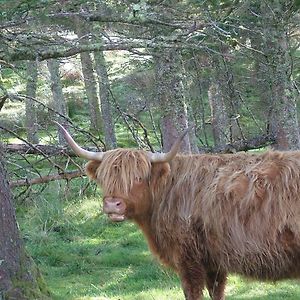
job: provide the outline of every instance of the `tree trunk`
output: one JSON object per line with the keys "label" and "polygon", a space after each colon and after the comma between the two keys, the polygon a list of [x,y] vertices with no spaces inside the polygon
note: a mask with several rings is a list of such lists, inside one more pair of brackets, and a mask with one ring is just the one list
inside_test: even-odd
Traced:
{"label": "tree trunk", "polygon": [[111,110],[111,106],[109,94],[109,80],[106,65],[105,59],[103,51],[98,51],[94,53],[95,66],[98,79],[99,87],[100,100],[102,116],[105,138],[106,148],[111,149],[116,148],[117,144],[116,139],[113,120]]}
{"label": "tree trunk", "polygon": [[271,110],[270,119],[274,121],[271,124],[271,132],[275,134],[276,138],[276,143],[275,148],[282,150],[300,149],[300,144],[299,127],[297,114],[295,90],[291,78],[290,79],[292,66],[289,54],[288,37],[288,22],[284,16],[285,9],[280,1],[275,1],[272,5],[261,2],[262,21],[264,36],[263,50],[264,50],[266,61],[264,62],[266,67],[267,73],[271,88],[272,97],[270,97],[273,103],[270,104]]}
{"label": "tree trunk", "polygon": [[216,82],[211,82],[210,87],[208,93],[208,98],[210,106],[211,112],[211,120],[212,130],[214,141],[215,147],[220,147],[225,145],[229,142],[228,133],[229,126],[229,122],[226,110],[224,99],[221,92],[220,87]]}
{"label": "tree trunk", "polygon": [[12,196],[8,183],[6,169],[5,171],[3,152],[2,146],[0,145],[0,219],[0,299],[12,300],[33,299],[46,299],[48,294],[48,293],[42,278],[37,268],[31,258],[27,256],[23,243],[20,237],[16,220],[15,211],[13,207]]}
{"label": "tree trunk", "polygon": [[[102,121],[99,100],[97,92],[97,85],[94,73],[93,61],[89,52],[80,53],[81,64],[84,81],[86,93],[88,101],[91,121],[91,129],[92,129],[98,132],[102,130],[102,125],[103,127]],[[83,45],[89,41],[89,35],[91,31],[87,28],[88,25],[83,21],[77,19],[75,20],[76,28],[76,32],[79,38],[79,43]]]}
{"label": "tree trunk", "polygon": [[[154,54],[156,77],[156,81],[158,93],[158,99],[162,112],[162,118],[161,123],[163,143],[163,152],[168,151],[171,147],[176,139],[188,125],[187,109],[185,101],[185,95],[182,80],[182,66],[178,50],[170,49],[161,52],[155,52]],[[191,148],[188,135],[187,135],[181,145],[180,151],[188,153],[191,152]]]}
{"label": "tree trunk", "polygon": [[[273,116],[274,112],[274,107],[275,99],[273,99],[272,84],[272,79],[269,73],[269,69],[266,62],[266,57],[259,55],[254,55],[254,73],[252,77],[253,79],[253,84],[255,87],[259,98],[259,102],[257,105],[257,109],[261,119],[265,122],[265,129],[267,133],[273,135],[275,138],[276,134],[276,123]],[[264,52],[264,41],[261,35],[257,35],[251,36],[251,44],[254,49],[258,49]]]}
{"label": "tree trunk", "polygon": [[26,98],[25,105],[25,123],[28,141],[33,144],[38,144],[39,140],[37,132],[37,119],[35,103],[30,98],[36,98],[37,80],[37,68],[38,66],[37,61],[29,61],[31,62],[27,62],[27,76],[26,95],[28,98]]}
{"label": "tree trunk", "polygon": [[[67,110],[66,104],[63,93],[62,88],[60,77],[59,65],[59,61],[54,59],[51,59],[47,61],[47,64],[50,75],[51,83],[51,88],[53,99],[54,106],[55,110],[61,114],[61,115],[66,116],[68,115]],[[56,120],[66,128],[68,127],[68,125],[66,119],[61,116],[56,116]],[[66,144],[66,142],[60,130],[58,130],[59,144],[61,145]]]}
{"label": "tree trunk", "polygon": [[[225,138],[228,142],[233,143],[238,140],[243,139],[243,135],[239,119],[239,101],[235,86],[233,70],[227,58],[228,53],[229,49],[224,45],[219,45],[219,51],[222,55],[215,54],[212,58],[212,63],[214,67],[213,74],[215,81],[217,92],[222,99],[223,100],[219,100],[224,104],[224,109],[225,114],[222,118],[228,118],[223,120],[224,124],[227,123],[227,127],[223,128],[223,136],[225,134]],[[218,110],[223,110],[219,106]]]}
{"label": "tree trunk", "polygon": [[[196,121],[193,112],[193,106],[191,100],[189,101],[185,101],[186,105],[186,109],[188,121],[188,126],[193,128],[189,131],[189,136],[190,152],[193,153],[199,153],[198,142],[197,144],[196,127]],[[190,89],[187,82],[188,75],[186,69],[185,65],[183,60],[181,60],[182,72],[183,77],[182,78],[184,97],[184,99],[192,99],[192,97],[190,93]]]}

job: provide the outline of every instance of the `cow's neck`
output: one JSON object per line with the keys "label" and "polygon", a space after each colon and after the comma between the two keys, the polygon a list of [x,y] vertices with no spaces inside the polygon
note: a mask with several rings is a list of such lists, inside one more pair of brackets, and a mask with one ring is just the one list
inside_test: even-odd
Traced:
{"label": "cow's neck", "polygon": [[[164,247],[160,244],[158,242],[155,228],[151,225],[151,216],[147,217],[149,218],[142,218],[136,219],[134,220],[142,231],[147,240],[148,246],[151,252],[158,258],[160,262],[166,266],[173,268],[175,271],[177,270],[176,263],[177,262],[173,261],[173,256],[168,255],[168,251],[165,249],[161,247]],[[175,249],[173,249],[173,254],[175,253]]]}
{"label": "cow's neck", "polygon": [[146,238],[150,249],[153,254],[158,255],[158,247],[155,236],[155,233],[151,225],[151,216],[142,216],[144,217],[140,217],[133,219],[142,231]]}

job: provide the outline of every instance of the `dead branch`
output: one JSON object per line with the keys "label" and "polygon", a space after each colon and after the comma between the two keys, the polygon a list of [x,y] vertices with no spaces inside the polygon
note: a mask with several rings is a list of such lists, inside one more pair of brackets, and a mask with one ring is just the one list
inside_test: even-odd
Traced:
{"label": "dead branch", "polygon": [[[14,100],[23,101],[26,99],[33,101],[62,118],[68,122],[68,123],[74,130],[78,131],[83,134],[90,137],[91,142],[97,147],[97,151],[102,151],[101,149],[98,145],[96,141],[99,141],[102,146],[103,149],[105,149],[105,144],[103,140],[89,132],[74,125],[70,118],[60,113],[54,109],[35,98],[27,96],[28,95],[19,94],[15,94],[9,93],[11,94],[8,94],[9,99]],[[91,151],[96,151],[93,147],[94,150]]]}
{"label": "dead branch", "polygon": [[54,166],[59,170],[63,171],[62,167],[57,164],[50,159],[44,152],[36,147],[37,146],[30,143],[26,140],[22,138],[15,133],[11,130],[8,129],[1,126],[0,125],[0,129],[2,129],[8,132],[16,137],[22,141],[27,145],[33,149],[38,153],[43,156]]}
{"label": "dead branch", "polygon": [[[4,144],[3,146],[6,151],[6,152],[10,153],[27,154],[36,154],[40,155],[42,152],[44,156],[45,155],[51,156],[62,155],[70,157],[77,157],[77,155],[72,151],[65,147],[60,146],[48,145],[37,144],[33,147],[29,144],[15,144],[9,143],[11,144]],[[99,150],[95,147],[82,147],[86,150],[96,152]]]}
{"label": "dead branch", "polygon": [[201,148],[200,151],[205,152],[220,153],[234,153],[240,151],[246,151],[260,148],[269,146],[275,143],[276,139],[273,135],[266,135],[266,134],[243,140],[236,141],[231,144],[228,144],[208,149]]}
{"label": "dead branch", "polygon": [[46,176],[30,179],[23,179],[9,182],[10,187],[13,188],[21,186],[30,186],[35,184],[39,184],[51,182],[52,181],[64,179],[65,180],[70,180],[74,178],[80,177],[85,175],[86,174],[82,171],[78,170],[76,171],[68,172],[57,174],[53,174]]}
{"label": "dead branch", "polygon": [[45,155],[55,156],[56,155],[63,155],[73,157],[77,156],[76,155],[75,153],[71,151],[64,147],[59,146],[47,145],[38,144],[33,147],[30,146],[32,145],[24,144],[5,144],[4,147],[5,151],[9,153],[28,154],[41,154],[42,151]]}
{"label": "dead branch", "polygon": [[128,113],[124,113],[127,117],[131,119],[135,122],[142,128],[145,142],[150,149],[151,152],[154,152],[154,150],[151,144],[148,136],[148,132],[144,124],[138,119],[133,115]]}

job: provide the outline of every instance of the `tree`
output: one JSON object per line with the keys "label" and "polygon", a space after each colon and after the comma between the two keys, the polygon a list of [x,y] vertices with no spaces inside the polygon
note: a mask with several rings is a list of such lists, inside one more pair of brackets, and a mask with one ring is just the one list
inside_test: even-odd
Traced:
{"label": "tree", "polygon": [[36,97],[37,81],[37,65],[38,67],[37,61],[31,61],[26,63],[27,69],[27,77],[26,94],[27,98],[25,102],[25,107],[26,111],[25,115],[26,119],[25,121],[25,125],[27,133],[27,138],[30,143],[37,144],[39,143],[39,140],[37,132],[37,120],[36,109],[34,101],[31,99]]}
{"label": "tree", "polygon": [[46,299],[49,295],[40,273],[32,260],[26,253],[23,242],[20,236],[16,220],[15,211],[13,205],[12,195],[8,183],[6,170],[4,164],[4,159],[2,146],[0,145],[0,220],[0,299],[12,300],[15,299],[22,300],[29,299]]}
{"label": "tree", "polygon": [[221,92],[219,84],[213,78],[208,91],[208,99],[210,104],[211,114],[211,120],[212,130],[214,141],[215,147],[219,147],[229,142],[228,135],[228,130],[229,128],[228,123],[228,119],[224,99]]}
{"label": "tree", "polygon": [[235,86],[235,77],[233,69],[231,65],[229,57],[230,57],[229,48],[224,42],[222,45],[217,45],[220,54],[214,55],[212,59],[214,71],[213,73],[213,77],[216,81],[217,95],[219,92],[219,97],[221,97],[218,108],[214,107],[214,108],[219,110],[223,110],[222,123],[227,126],[223,128],[223,136],[225,133],[225,138],[228,142],[232,143],[244,137],[240,124],[239,117],[239,111],[240,107],[237,90]]}
{"label": "tree", "polygon": [[281,150],[296,149],[300,149],[300,140],[298,119],[296,105],[296,92],[291,78],[292,72],[292,63],[290,54],[289,43],[290,39],[288,33],[290,25],[289,21],[292,15],[292,11],[288,1],[274,1],[273,4],[262,2],[260,6],[262,18],[256,21],[261,23],[262,27],[263,39],[262,49],[265,54],[265,59],[262,63],[266,66],[266,76],[271,88],[271,106],[270,119],[274,121],[270,123],[270,130],[276,137],[276,148]]}
{"label": "tree", "polygon": [[[67,124],[66,120],[63,116],[68,116],[66,104],[64,97],[60,78],[59,61],[54,59],[51,59],[47,61],[47,64],[50,75],[51,83],[51,88],[53,99],[53,104],[56,110],[56,111],[61,115],[57,117],[57,121],[62,124],[66,127],[68,127]],[[59,130],[58,129],[59,144],[66,144],[65,140],[61,134]]]}
{"label": "tree", "polygon": [[114,122],[112,116],[111,106],[110,99],[110,89],[109,80],[108,76],[106,63],[103,51],[95,51],[94,54],[95,66],[99,88],[100,101],[101,109],[103,124],[105,138],[105,142],[107,149],[114,149],[117,145],[114,127]]}
{"label": "tree", "polygon": [[[86,94],[88,100],[90,117],[91,119],[91,128],[97,132],[101,131],[103,126],[100,107],[99,98],[97,94],[97,85],[96,80],[94,74],[94,64],[90,52],[81,52],[80,57],[83,77],[85,86]],[[90,41],[90,37],[91,31],[87,22],[81,20],[78,17],[75,21],[75,30],[79,38],[80,44],[88,43]]]}
{"label": "tree", "polygon": [[[161,123],[163,143],[163,150],[168,151],[182,131],[188,127],[188,121],[185,94],[183,89],[182,76],[182,66],[179,52],[173,49],[163,51],[154,51],[154,57],[156,76],[158,98],[158,102],[161,108],[161,112],[162,116]],[[190,152],[191,149],[189,141],[189,136],[187,135],[181,145],[181,152]]]}

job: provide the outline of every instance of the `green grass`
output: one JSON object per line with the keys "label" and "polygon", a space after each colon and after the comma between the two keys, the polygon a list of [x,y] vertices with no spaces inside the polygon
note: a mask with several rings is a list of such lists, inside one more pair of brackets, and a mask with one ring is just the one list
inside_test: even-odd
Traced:
{"label": "green grass", "polygon": [[[152,300],[183,299],[183,295],[178,278],[172,271],[162,268],[150,254],[143,236],[133,224],[128,222],[113,224],[101,213],[100,195],[90,197],[79,200],[62,200],[53,194],[52,200],[38,199],[18,211],[19,222],[28,250],[38,265],[52,294],[53,299],[62,300]],[[300,286],[294,281],[286,281],[274,284],[246,280],[236,276],[230,276],[226,291],[227,299],[238,300],[270,299],[274,300],[285,299],[293,300],[300,299]]]}

